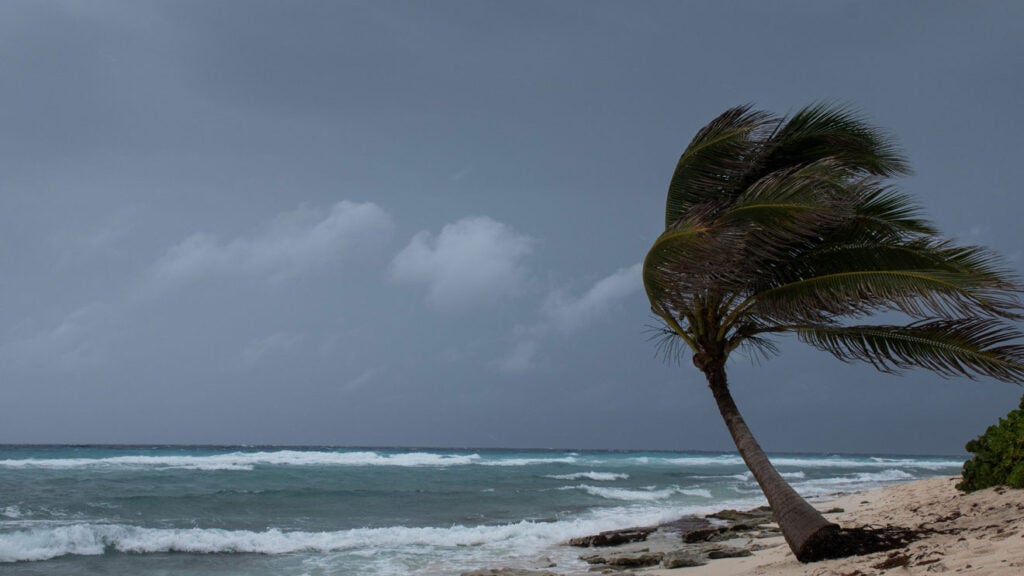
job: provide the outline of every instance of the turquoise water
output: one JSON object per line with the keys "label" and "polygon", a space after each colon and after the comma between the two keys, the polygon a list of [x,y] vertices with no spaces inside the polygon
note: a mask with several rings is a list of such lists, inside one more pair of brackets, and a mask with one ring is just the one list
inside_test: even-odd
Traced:
{"label": "turquoise water", "polygon": [[[548,555],[563,570],[582,569],[574,551],[556,547],[558,541],[603,530],[671,520],[687,514],[760,505],[763,498],[738,457],[732,454],[609,452],[200,447],[7,447],[0,447],[0,573],[14,575],[130,574],[135,575],[343,575],[456,574],[465,570],[508,563],[526,565]],[[802,495],[814,497],[959,472],[962,461],[955,458],[779,455],[771,459]]]}

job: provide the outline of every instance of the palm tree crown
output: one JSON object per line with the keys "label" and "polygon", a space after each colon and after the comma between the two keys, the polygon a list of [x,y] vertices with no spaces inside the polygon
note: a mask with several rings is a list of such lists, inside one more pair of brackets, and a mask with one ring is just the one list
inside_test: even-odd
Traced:
{"label": "palm tree crown", "polygon": [[[680,158],[668,190],[664,229],[643,261],[643,281],[653,311],[664,323],[665,344],[692,352],[693,362],[705,375],[719,409],[743,459],[762,488],[790,547],[802,562],[841,555],[840,529],[811,507],[777,473],[743,420],[728,388],[725,366],[729,354],[742,345],[773,353],[772,334],[788,333],[845,361],[865,360],[887,373],[920,366],[946,376],[987,376],[1010,382],[1024,382],[1024,346],[1014,321],[1022,319],[1018,284],[986,248],[954,245],[921,218],[911,199],[888,185],[885,178],[908,173],[908,165],[886,135],[844,108],[817,103],[785,119],[745,106],[728,110],[699,131]],[[906,322],[893,325],[866,322],[869,316],[881,312]]]}
{"label": "palm tree crown", "polygon": [[[784,120],[744,107],[728,110],[699,132],[680,159],[669,187],[665,230],[650,249],[644,264],[644,282],[654,313],[666,322],[668,332],[688,345],[698,362],[721,361],[741,343],[773,351],[768,335],[785,332],[795,333],[801,340],[845,360],[866,360],[887,373],[919,365],[944,375],[987,376],[1010,382],[1024,381],[1024,346],[1014,343],[1021,333],[1007,321],[1021,318],[1015,280],[997,266],[995,256],[983,248],[957,246],[938,237],[936,230],[919,216],[911,199],[887,185],[883,178],[908,172],[906,163],[880,131],[869,126],[844,109],[815,104]],[[897,326],[859,323],[867,316],[883,311],[900,311],[910,322]]]}

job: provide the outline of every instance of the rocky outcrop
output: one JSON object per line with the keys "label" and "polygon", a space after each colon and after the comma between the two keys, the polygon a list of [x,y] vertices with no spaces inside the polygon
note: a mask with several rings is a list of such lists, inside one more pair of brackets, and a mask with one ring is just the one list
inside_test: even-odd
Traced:
{"label": "rocky outcrop", "polygon": [[[650,529],[631,529],[624,531],[615,531],[627,541],[602,551],[583,555],[579,557],[592,566],[591,570],[598,569],[602,566],[609,570],[619,571],[625,569],[658,566],[665,568],[678,568],[703,565],[713,559],[749,556],[757,546],[753,540],[776,535],[779,530],[771,524],[773,519],[770,509],[760,508],[748,511],[725,510],[704,518],[688,517]],[[594,536],[576,539],[571,542],[606,542],[606,533]],[[636,538],[631,540],[627,536],[635,533]]]}
{"label": "rocky outcrop", "polygon": [[656,531],[659,527],[635,527],[625,529],[602,532],[596,535],[574,538],[568,541],[568,546],[579,547],[606,547],[619,546],[625,544],[645,541],[652,532]]}

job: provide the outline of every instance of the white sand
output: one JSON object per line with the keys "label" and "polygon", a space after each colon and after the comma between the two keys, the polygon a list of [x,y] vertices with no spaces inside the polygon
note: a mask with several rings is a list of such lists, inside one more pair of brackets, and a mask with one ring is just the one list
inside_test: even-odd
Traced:
{"label": "white sand", "polygon": [[[941,478],[914,482],[841,497],[831,501],[817,504],[821,510],[840,507],[846,512],[830,515],[831,519],[846,527],[869,525],[890,525],[916,528],[922,526],[943,532],[925,537],[903,549],[863,556],[805,564],[797,562],[780,536],[753,542],[766,547],[750,557],[715,560],[704,566],[690,568],[641,570],[637,573],[649,576],[729,576],[752,575],[775,576],[865,576],[878,574],[905,575],[948,573],[980,575],[1024,576],[1024,490],[996,488],[965,495],[953,488],[959,478]],[[875,567],[894,556],[906,556],[905,565],[889,568]]]}

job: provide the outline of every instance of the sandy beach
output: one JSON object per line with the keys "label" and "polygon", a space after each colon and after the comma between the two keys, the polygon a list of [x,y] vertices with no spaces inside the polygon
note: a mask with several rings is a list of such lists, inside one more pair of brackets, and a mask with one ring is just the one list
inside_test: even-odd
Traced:
{"label": "sandy beach", "polygon": [[867,555],[807,564],[797,562],[779,536],[749,538],[738,544],[753,551],[751,556],[713,560],[702,566],[670,569],[658,568],[637,569],[634,573],[650,576],[726,576],[753,575],[776,576],[863,576],[886,573],[905,575],[943,573],[1010,576],[1024,574],[1024,490],[993,488],[965,495],[954,488],[959,478],[935,478],[842,496],[815,504],[822,510],[843,509],[827,515],[842,526],[885,525],[932,529],[933,533],[901,549]]}

